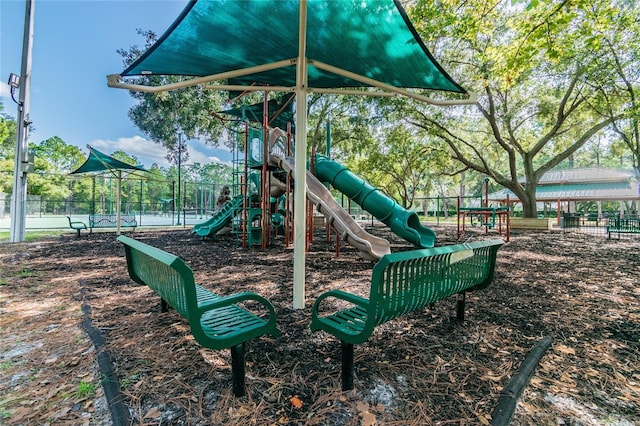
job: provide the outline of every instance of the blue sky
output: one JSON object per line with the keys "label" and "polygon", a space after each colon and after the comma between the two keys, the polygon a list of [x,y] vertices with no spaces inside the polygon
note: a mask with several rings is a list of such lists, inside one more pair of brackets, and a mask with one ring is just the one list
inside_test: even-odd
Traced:
{"label": "blue sky", "polygon": [[[137,29],[152,30],[161,36],[186,5],[187,0],[97,0],[60,1],[56,0],[35,0],[34,34],[32,64],[30,117],[36,130],[30,134],[29,141],[37,143],[54,136],[60,136],[66,143],[78,146],[86,153],[88,144],[108,154],[119,149],[136,156],[147,168],[155,162],[162,166],[168,166],[164,147],[145,138],[129,119],[127,113],[133,102],[126,90],[107,88],[105,75],[121,72],[124,67],[117,49],[127,49],[133,45],[144,45],[144,39],[137,34]],[[7,81],[10,73],[20,74],[24,25],[25,2],[21,0],[0,0],[0,93],[5,113],[17,117],[16,105],[9,96]],[[189,144],[190,162],[208,163],[215,160],[229,161],[232,155],[223,149],[214,149],[193,141]]]}

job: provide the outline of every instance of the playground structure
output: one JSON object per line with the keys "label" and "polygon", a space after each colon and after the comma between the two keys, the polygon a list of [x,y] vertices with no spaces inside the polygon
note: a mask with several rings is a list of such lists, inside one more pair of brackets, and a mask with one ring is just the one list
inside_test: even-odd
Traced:
{"label": "playground structure", "polygon": [[[296,181],[291,128],[285,130],[252,125],[249,121],[244,121],[244,128],[238,135],[237,147],[234,151],[234,182],[231,199],[209,219],[194,226],[192,233],[202,237],[212,237],[226,229],[236,236],[237,243],[243,247],[259,246],[264,250],[278,234],[283,237],[285,245],[289,246],[293,240],[293,190]],[[389,242],[367,232],[354,217],[336,201],[328,188],[331,185],[392,230],[396,234],[419,248],[429,248],[435,245],[436,235],[431,229],[422,225],[416,213],[406,210],[392,199],[342,165],[326,156],[312,154],[306,172],[306,196],[308,204],[305,230],[307,251],[313,239],[314,224],[324,222],[328,241],[333,230],[336,236],[336,253],[339,253],[341,240],[358,249],[364,259],[374,261],[391,252]],[[316,219],[324,215],[324,221]]]}
{"label": "playground structure", "polygon": [[466,219],[469,218],[470,226],[480,226],[485,228],[485,233],[488,233],[489,229],[497,229],[500,236],[505,235],[506,241],[510,241],[510,217],[509,198],[507,195],[506,206],[489,206],[488,199],[488,193],[489,179],[486,177],[483,183],[484,198],[481,193],[480,207],[461,207],[461,197],[458,197],[457,208],[457,238],[460,239],[465,232],[466,226]]}

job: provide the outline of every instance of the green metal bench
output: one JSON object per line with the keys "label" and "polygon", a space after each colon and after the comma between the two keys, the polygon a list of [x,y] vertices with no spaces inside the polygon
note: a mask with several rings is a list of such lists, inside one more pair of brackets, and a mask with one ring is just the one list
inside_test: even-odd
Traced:
{"label": "green metal bench", "polygon": [[86,230],[87,226],[84,222],[80,221],[73,221],[70,216],[67,216],[69,223],[69,227],[77,232],[77,236],[80,237],[80,233],[82,229]]}
{"label": "green metal bench", "polygon": [[[117,214],[89,214],[89,224],[88,226],[91,234],[94,228],[116,228],[118,223]],[[133,228],[133,232],[135,229],[138,225],[134,214],[120,214],[120,227],[126,227]]]}
{"label": "green metal bench", "polygon": [[[369,339],[376,326],[411,312],[420,310],[437,301],[458,293],[457,319],[463,322],[466,291],[473,291],[485,288],[493,281],[496,261],[497,251],[504,242],[500,239],[482,241],[389,254],[381,258],[374,267],[372,272],[370,293],[368,299],[339,290],[328,291],[317,298],[312,309],[312,318],[310,327],[312,331],[324,330],[341,340],[342,352],[342,390],[349,390],[353,388],[353,345],[362,343]],[[348,302],[348,308],[336,311],[336,305],[329,300],[342,303]],[[334,312],[321,317],[321,311]]]}
{"label": "green metal bench", "polygon": [[[246,341],[267,334],[276,337],[281,333],[276,324],[275,312],[271,303],[260,295],[250,292],[244,292],[222,297],[215,294],[196,284],[190,267],[179,257],[125,236],[119,236],[117,240],[124,244],[129,274],[132,280],[139,284],[148,286],[161,297],[161,311],[166,312],[169,305],[182,315],[189,323],[193,335],[198,343],[204,347],[216,350],[231,349],[233,393],[237,396],[243,396],[245,392],[244,378],[245,374],[244,345]],[[237,304],[247,302],[257,305],[252,307],[261,310],[257,314]]]}
{"label": "green metal bench", "polygon": [[621,218],[617,217],[617,218],[610,219],[606,229],[607,230],[608,238],[611,239],[611,234],[613,233],[618,234],[618,239],[620,239],[620,234],[640,234],[640,218]]}

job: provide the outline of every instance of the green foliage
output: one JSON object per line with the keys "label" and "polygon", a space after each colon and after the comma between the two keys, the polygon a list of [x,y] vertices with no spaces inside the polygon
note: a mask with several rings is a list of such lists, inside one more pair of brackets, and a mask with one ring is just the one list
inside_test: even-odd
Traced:
{"label": "green foliage", "polygon": [[[0,159],[13,158],[16,139],[16,124],[15,119],[4,113],[0,113]],[[3,108],[1,102],[0,104],[0,112]]]}
{"label": "green foliage", "polygon": [[[638,37],[632,37],[628,29],[631,21],[637,22],[637,1],[582,0],[570,1],[521,2],[472,0],[468,1],[444,0],[437,2],[418,0],[409,11],[412,20],[433,52],[458,81],[471,90],[484,95],[475,107],[440,109],[411,104],[403,106],[408,117],[428,135],[446,143],[454,159],[461,163],[463,169],[471,169],[489,176],[499,184],[509,188],[520,197],[526,217],[536,217],[535,190],[541,176],[573,155],[590,140],[630,115],[634,108],[630,89],[623,93],[618,89],[624,82],[625,75],[633,88],[638,86],[638,74],[630,74],[628,64],[638,64],[637,55],[626,55],[618,52],[638,52]],[[615,70],[623,61],[625,73]],[[525,186],[518,180],[526,177]]]}
{"label": "green foliage", "polygon": [[379,137],[366,144],[362,144],[362,151],[356,156],[352,156],[347,162],[348,166],[358,173],[363,175],[371,184],[381,189],[388,195],[395,199],[405,208],[411,208],[416,197],[432,191],[432,176],[439,173],[441,164],[446,162],[445,152],[426,148],[427,143],[413,134],[407,126],[398,126],[383,129]]}
{"label": "green foliage", "polygon": [[[146,135],[156,142],[160,143],[170,151],[167,158],[172,164],[178,164],[179,152],[181,157],[180,161],[185,164],[188,159],[188,150],[185,143],[187,139],[198,138],[206,143],[217,145],[223,129],[222,123],[212,113],[220,111],[227,98],[221,92],[207,89],[198,86],[166,92],[156,93],[130,92],[136,103],[129,111],[129,116],[133,123]],[[145,38],[145,47],[132,46],[127,50],[122,49],[117,52],[122,56],[124,65],[128,66],[133,62],[158,39],[154,32],[137,30],[139,34]],[[179,76],[145,76],[132,80],[133,84],[160,85],[178,82],[186,78]]]}
{"label": "green foliage", "polygon": [[54,136],[43,141],[36,145],[31,144],[29,148],[34,154],[36,158],[46,161],[48,164],[44,166],[49,173],[67,174],[81,165],[85,161],[85,156],[81,150],[76,146],[67,144],[59,136]]}

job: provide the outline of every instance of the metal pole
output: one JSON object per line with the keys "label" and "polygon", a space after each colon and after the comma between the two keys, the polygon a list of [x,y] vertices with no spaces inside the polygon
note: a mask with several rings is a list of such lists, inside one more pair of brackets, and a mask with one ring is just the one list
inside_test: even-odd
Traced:
{"label": "metal pole", "polygon": [[204,197],[203,178],[203,172],[204,168],[201,168],[200,171],[200,219],[204,218],[203,217],[204,203]]}
{"label": "metal pole", "polygon": [[300,0],[299,5],[300,10],[299,29],[299,49],[296,67],[296,133],[295,162],[294,215],[294,259],[293,282],[293,309],[303,309],[305,305],[305,262],[306,258],[305,247],[306,192],[306,171],[307,105],[307,79],[306,46],[306,34],[307,0]]}
{"label": "metal pole", "polygon": [[117,179],[118,184],[117,188],[116,201],[116,218],[117,222],[116,227],[116,235],[121,235],[121,200],[122,194],[121,196],[122,178],[122,170],[118,170]]}
{"label": "metal pole", "polygon": [[178,188],[176,208],[177,210],[177,221],[176,225],[180,225],[181,197],[181,159],[182,155],[181,144],[181,132],[178,135],[178,144],[179,142],[178,151]]}
{"label": "metal pole", "polygon": [[32,57],[33,31],[35,0],[26,0],[24,31],[20,88],[18,107],[17,130],[17,138],[14,162],[14,171],[13,192],[11,200],[11,223],[10,242],[17,242],[24,241],[25,236],[27,185],[27,173],[25,169],[27,165],[28,129],[30,122],[29,117],[30,95],[30,84]]}

